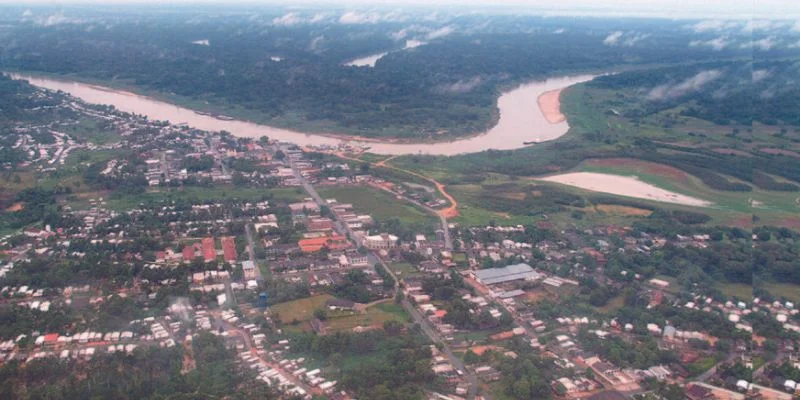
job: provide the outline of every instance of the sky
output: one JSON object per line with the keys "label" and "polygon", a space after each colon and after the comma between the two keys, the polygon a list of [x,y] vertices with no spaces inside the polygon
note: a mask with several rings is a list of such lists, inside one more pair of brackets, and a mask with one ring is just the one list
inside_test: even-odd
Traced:
{"label": "sky", "polygon": [[528,9],[542,14],[565,15],[640,16],[675,18],[743,18],[796,19],[800,18],[800,0],[282,0],[115,0],[0,0],[0,4],[30,4],[53,5],[86,4],[155,4],[159,5],[172,4],[176,5],[197,3],[210,4],[260,4],[298,6],[317,4],[331,6],[353,7],[388,6],[392,7],[415,6],[455,6],[461,9],[468,7],[487,9]]}

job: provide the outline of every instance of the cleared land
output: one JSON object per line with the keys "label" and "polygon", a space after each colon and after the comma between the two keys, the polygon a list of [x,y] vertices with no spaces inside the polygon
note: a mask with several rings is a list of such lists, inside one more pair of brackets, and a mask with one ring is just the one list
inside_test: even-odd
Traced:
{"label": "cleared land", "polygon": [[562,89],[543,92],[538,98],[538,105],[545,118],[550,124],[554,124],[564,122],[566,119],[565,115],[561,113],[560,106],[560,96]]}
{"label": "cleared land", "polygon": [[402,200],[396,198],[384,192],[369,187],[359,186],[349,186],[347,187],[327,187],[318,189],[319,194],[326,199],[335,199],[340,202],[352,204],[357,212],[371,215],[375,218],[382,221],[395,218],[399,219],[401,223],[411,225],[426,225],[435,224],[438,220],[424,211]]}
{"label": "cleared land", "polygon": [[589,172],[574,172],[541,178],[540,180],[577,187],[588,190],[667,203],[704,207],[712,206],[712,202],[666,190],[642,181],[634,176],[623,176]]}
{"label": "cleared land", "polygon": [[278,314],[281,321],[285,324],[290,324],[294,321],[304,322],[309,320],[313,317],[313,313],[315,309],[324,307],[327,300],[334,298],[332,295],[324,294],[296,300],[295,300],[274,305],[270,308],[273,315]]}
{"label": "cleared land", "polygon": [[368,308],[362,313],[353,313],[348,315],[340,316],[335,314],[328,317],[326,324],[329,330],[334,331],[346,331],[351,330],[357,327],[383,327],[383,324],[388,321],[396,321],[404,323],[408,321],[408,316],[402,308],[402,307],[393,303],[381,303]]}

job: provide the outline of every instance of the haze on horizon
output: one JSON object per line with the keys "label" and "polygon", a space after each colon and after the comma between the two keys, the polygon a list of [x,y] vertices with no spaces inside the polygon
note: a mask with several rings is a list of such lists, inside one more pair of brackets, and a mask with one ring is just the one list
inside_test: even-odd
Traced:
{"label": "haze on horizon", "polygon": [[267,6],[281,6],[293,8],[332,7],[396,7],[443,8],[458,7],[463,11],[526,12],[545,15],[562,16],[639,17],[653,17],[683,19],[718,18],[749,19],[800,19],[800,2],[791,0],[708,0],[701,2],[685,0],[562,0],[558,1],[544,0],[439,0],[434,4],[421,0],[305,0],[295,1],[265,0],[231,0],[227,1],[213,0],[111,0],[107,1],[91,0],[68,0],[64,1],[44,0],[0,0],[1,5],[34,6],[53,6],[88,5],[115,6],[128,5],[181,6],[197,4],[202,5],[222,5],[236,7]]}

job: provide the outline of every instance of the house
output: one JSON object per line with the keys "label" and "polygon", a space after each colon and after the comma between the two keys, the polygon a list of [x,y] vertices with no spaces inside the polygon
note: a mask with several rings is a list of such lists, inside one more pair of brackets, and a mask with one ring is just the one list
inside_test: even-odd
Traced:
{"label": "house", "polygon": [[334,229],[334,221],[329,218],[320,217],[322,218],[312,218],[308,220],[307,225],[308,231],[315,232],[330,231]]}
{"label": "house", "polygon": [[224,261],[230,263],[235,262],[238,258],[235,242],[233,237],[223,237],[221,240],[223,251],[223,255]]}
{"label": "house", "polygon": [[193,243],[195,244],[188,245],[183,248],[182,253],[183,261],[187,263],[193,261],[196,257],[200,257],[202,253],[202,247],[200,243]]}
{"label": "house", "polygon": [[703,386],[690,384],[685,390],[684,393],[689,400],[700,400],[713,399],[714,397],[713,392],[709,389]]}
{"label": "house", "polygon": [[336,311],[353,311],[355,304],[354,302],[349,300],[343,299],[339,299],[333,298],[335,299],[330,299],[326,301],[326,307],[331,310]]}
{"label": "house", "polygon": [[364,237],[362,245],[372,250],[391,249],[397,246],[398,237],[387,233],[382,234],[369,236]]}
{"label": "house", "polygon": [[300,214],[311,213],[316,214],[320,212],[320,208],[315,202],[311,201],[306,201],[302,202],[289,204],[291,210],[294,215]]}
{"label": "house", "polygon": [[443,273],[445,270],[441,265],[434,261],[422,261],[418,267],[420,271],[428,273]]}
{"label": "house", "polygon": [[244,278],[247,280],[256,279],[256,269],[255,264],[253,261],[247,260],[242,263],[243,272],[244,274]]}
{"label": "house", "polygon": [[303,253],[313,253],[321,250],[324,248],[334,251],[339,250],[343,250],[351,246],[346,237],[339,235],[331,235],[333,236],[328,236],[313,238],[303,239],[298,242],[298,245]]}
{"label": "house", "polygon": [[216,260],[217,252],[216,254],[215,242],[213,238],[209,237],[207,238],[203,238],[201,242],[202,244],[203,255],[205,262],[210,262]]}

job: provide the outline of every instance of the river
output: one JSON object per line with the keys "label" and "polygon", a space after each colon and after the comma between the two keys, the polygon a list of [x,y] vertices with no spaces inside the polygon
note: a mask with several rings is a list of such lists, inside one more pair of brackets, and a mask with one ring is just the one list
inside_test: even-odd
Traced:
{"label": "river", "polygon": [[[496,125],[483,134],[447,142],[425,143],[397,143],[373,141],[363,142],[348,140],[353,145],[363,144],[369,146],[372,153],[392,155],[417,154],[442,155],[453,155],[478,152],[490,149],[507,150],[523,147],[525,142],[538,142],[556,139],[566,133],[569,128],[567,121],[555,123],[548,122],[538,104],[537,99],[543,93],[564,88],[594,78],[589,75],[554,78],[543,81],[527,83],[504,93],[498,98],[499,119]],[[236,136],[257,138],[264,135],[270,138],[305,146],[339,145],[344,140],[326,135],[304,133],[238,120],[221,120],[211,116],[197,114],[192,110],[145,96],[83,83],[28,76],[23,74],[11,74],[16,79],[24,79],[36,86],[52,90],[61,90],[89,103],[113,105],[120,111],[145,115],[152,120],[164,120],[176,124],[185,123],[194,128],[211,131],[227,131]]]}

